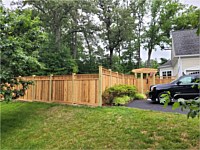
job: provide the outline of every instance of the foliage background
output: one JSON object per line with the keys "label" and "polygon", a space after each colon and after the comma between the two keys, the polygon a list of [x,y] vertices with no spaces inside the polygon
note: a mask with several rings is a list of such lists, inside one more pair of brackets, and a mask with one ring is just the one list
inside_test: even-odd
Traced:
{"label": "foliage background", "polygon": [[[1,23],[0,30],[1,38],[0,42],[1,48],[1,76],[11,76],[40,75],[59,74],[84,73],[94,73],[98,72],[98,66],[102,65],[115,71],[126,73],[130,73],[130,70],[141,67],[150,67],[157,68],[160,64],[155,60],[151,60],[151,55],[159,46],[163,49],[171,44],[170,32],[175,30],[192,29],[199,28],[199,8],[192,6],[189,7],[178,2],[178,0],[137,0],[133,1],[125,0],[121,4],[120,0],[93,0],[95,1],[85,0],[65,1],[55,0],[51,1],[47,0],[34,1],[34,0],[25,1],[21,0],[12,4],[16,6],[16,9],[6,9],[0,0],[0,11]],[[145,63],[141,59],[140,53],[141,49],[146,49],[148,54],[148,59]],[[167,61],[162,58],[161,63]]]}

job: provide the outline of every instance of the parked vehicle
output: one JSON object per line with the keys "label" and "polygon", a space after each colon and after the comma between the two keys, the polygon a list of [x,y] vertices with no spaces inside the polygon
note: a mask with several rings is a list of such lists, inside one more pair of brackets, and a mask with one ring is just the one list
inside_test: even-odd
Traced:
{"label": "parked vehicle", "polygon": [[[169,92],[170,92],[170,95],[169,95],[171,102],[173,102],[177,100],[178,98],[191,99],[195,99],[199,97],[200,97],[200,90],[198,87],[200,84],[200,74],[191,74],[193,75],[188,75],[182,76],[176,80],[175,80],[168,84],[162,84],[154,85],[150,86],[149,98],[147,99],[156,102],[160,102],[160,99],[163,97],[160,95],[165,94],[169,94]],[[166,91],[170,91],[168,92]]]}

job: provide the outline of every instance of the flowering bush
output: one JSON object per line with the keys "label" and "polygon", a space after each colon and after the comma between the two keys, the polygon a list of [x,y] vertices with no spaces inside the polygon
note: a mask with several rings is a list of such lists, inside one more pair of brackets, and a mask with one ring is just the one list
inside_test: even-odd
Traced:
{"label": "flowering bush", "polygon": [[29,85],[33,83],[32,81],[25,81],[20,79],[14,78],[11,79],[1,80],[0,89],[0,99],[8,102],[12,100],[12,99],[16,99],[20,97],[20,96],[24,96],[25,92],[27,89]]}

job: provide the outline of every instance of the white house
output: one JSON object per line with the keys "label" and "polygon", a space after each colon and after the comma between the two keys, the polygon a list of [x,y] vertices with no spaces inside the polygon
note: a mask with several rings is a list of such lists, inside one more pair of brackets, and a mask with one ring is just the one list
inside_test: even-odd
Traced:
{"label": "white house", "polygon": [[182,75],[186,74],[190,74],[199,73],[200,71],[200,36],[197,36],[196,31],[198,30],[194,29],[192,30],[186,30],[176,31],[172,32],[172,43],[171,60],[170,60],[164,64],[159,67],[160,75],[161,77],[166,76],[174,76],[179,77]]}

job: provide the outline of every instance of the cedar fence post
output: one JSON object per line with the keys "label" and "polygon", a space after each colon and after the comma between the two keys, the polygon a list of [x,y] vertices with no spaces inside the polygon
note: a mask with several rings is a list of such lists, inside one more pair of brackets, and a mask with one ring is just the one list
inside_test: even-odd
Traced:
{"label": "cedar fence post", "polygon": [[109,87],[113,86],[112,85],[112,70],[110,69],[109,68],[110,74]]}
{"label": "cedar fence post", "polygon": [[155,73],[153,73],[153,85],[155,85]]}
{"label": "cedar fence post", "polygon": [[143,84],[143,73],[141,73],[141,89],[142,89],[141,93],[144,94],[144,90],[143,87],[144,89]]}
{"label": "cedar fence post", "polygon": [[53,77],[52,73],[49,78],[49,101],[52,101],[52,75]]}
{"label": "cedar fence post", "polygon": [[125,86],[125,81],[124,74],[122,74],[123,77],[122,82]]}
{"label": "cedar fence post", "polygon": [[76,73],[72,73],[72,101],[74,104],[75,100],[75,96],[74,93],[75,95],[74,88],[74,81]]}
{"label": "cedar fence post", "polygon": [[102,66],[99,66],[99,99],[98,97],[99,101],[99,106],[102,106]]}
{"label": "cedar fence post", "polygon": [[117,84],[119,84],[119,76],[118,72],[116,72],[117,74]]}
{"label": "cedar fence post", "polygon": [[35,99],[35,75],[32,75],[33,80],[32,89],[32,101],[36,100]]}
{"label": "cedar fence post", "polygon": [[134,81],[134,85],[137,86],[136,83],[137,85],[137,73],[135,73]]}

